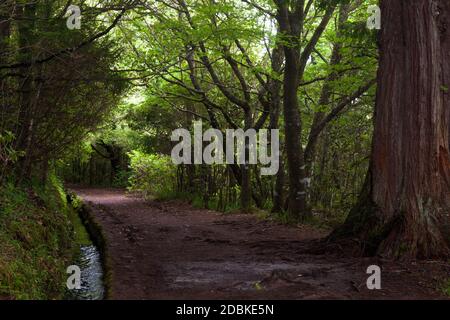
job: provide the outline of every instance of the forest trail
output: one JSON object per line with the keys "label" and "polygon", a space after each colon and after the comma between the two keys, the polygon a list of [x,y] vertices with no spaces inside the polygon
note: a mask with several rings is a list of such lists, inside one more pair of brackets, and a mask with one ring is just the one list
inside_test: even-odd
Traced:
{"label": "forest trail", "polygon": [[[314,254],[307,253],[313,242],[327,234],[309,226],[295,227],[282,225],[271,221],[261,220],[254,216],[241,214],[222,214],[208,210],[195,209],[187,204],[177,201],[161,202],[144,200],[117,189],[76,188],[72,188],[92,209],[95,218],[104,230],[111,259],[112,283],[112,299],[403,299],[444,298],[436,289],[441,281],[439,275],[449,274],[449,265],[431,261],[422,264],[416,263],[407,265],[376,259],[344,257],[341,253]],[[368,290],[366,286],[366,269],[371,263],[382,266],[382,290]]]}

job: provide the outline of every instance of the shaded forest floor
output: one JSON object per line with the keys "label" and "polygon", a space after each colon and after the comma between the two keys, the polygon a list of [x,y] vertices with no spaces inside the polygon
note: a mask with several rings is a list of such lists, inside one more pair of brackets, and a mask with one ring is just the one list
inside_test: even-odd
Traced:
{"label": "shaded forest floor", "polygon": [[[441,290],[444,279],[450,275],[450,264],[436,261],[403,264],[379,259],[350,257],[339,250],[322,254],[312,253],[311,249],[327,233],[308,226],[292,227],[242,214],[222,214],[208,210],[195,209],[185,203],[174,201],[165,202],[149,201],[127,194],[123,190],[71,187],[92,208],[95,218],[104,229],[111,258],[112,284],[112,299],[434,299],[445,298]],[[366,286],[366,268],[372,264],[378,264],[382,269],[382,290],[368,290]]]}

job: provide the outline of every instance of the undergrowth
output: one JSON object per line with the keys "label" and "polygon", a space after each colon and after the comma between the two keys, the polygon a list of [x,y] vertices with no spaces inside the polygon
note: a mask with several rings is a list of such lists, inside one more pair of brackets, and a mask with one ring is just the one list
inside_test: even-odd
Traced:
{"label": "undergrowth", "polygon": [[444,283],[442,287],[442,291],[445,295],[450,297],[450,278],[448,279],[447,279]]}
{"label": "undergrowth", "polygon": [[4,182],[0,187],[0,299],[57,299],[62,298],[66,275],[65,271],[76,251],[76,243],[86,241],[86,234],[74,227],[77,216],[68,206],[62,184],[54,175],[50,175],[44,187],[38,179],[21,186],[17,186],[11,181]]}

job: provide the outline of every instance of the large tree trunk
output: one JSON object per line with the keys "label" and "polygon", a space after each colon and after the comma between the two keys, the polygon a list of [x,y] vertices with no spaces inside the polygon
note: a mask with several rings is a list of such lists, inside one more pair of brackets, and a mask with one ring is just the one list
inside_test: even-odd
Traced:
{"label": "large tree trunk", "polygon": [[425,0],[381,0],[382,28],[380,38],[380,60],[375,117],[375,126],[370,169],[358,204],[351,212],[344,226],[333,235],[356,235],[360,237],[367,253],[372,254],[377,253],[396,258],[427,258],[448,256],[449,248],[441,229],[448,217],[450,200],[449,109],[448,100],[450,51],[442,49],[448,46],[448,38],[450,14],[448,0],[435,1]]}
{"label": "large tree trunk", "polygon": [[[443,77],[444,77],[443,81],[444,85],[443,89],[447,90],[447,94],[444,94],[444,104],[448,109],[450,105],[450,60],[448,57],[450,50],[450,24],[449,20],[450,14],[450,1],[444,1],[439,1],[439,10],[441,13],[438,19],[438,26],[441,33],[440,35],[441,39],[441,51],[444,58],[442,62],[443,66]],[[449,142],[449,149],[450,147],[450,124],[448,127],[449,131],[449,136],[448,134]],[[449,123],[450,121],[450,111],[449,113]]]}

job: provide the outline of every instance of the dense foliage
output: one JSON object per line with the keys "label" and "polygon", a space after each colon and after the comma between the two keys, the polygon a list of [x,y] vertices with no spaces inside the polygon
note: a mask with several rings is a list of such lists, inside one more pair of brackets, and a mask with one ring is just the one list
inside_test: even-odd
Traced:
{"label": "dense foliage", "polygon": [[[84,175],[84,179],[74,178],[74,174],[66,174],[70,179],[77,182],[89,180],[95,184],[125,185],[126,171],[131,170],[132,189],[152,191],[156,187],[147,184],[136,186],[136,176],[142,176],[142,167],[136,172],[136,164],[126,168],[130,161],[121,157],[133,150],[147,153],[150,160],[155,155],[169,155],[174,144],[169,141],[173,129],[184,128],[192,131],[195,120],[202,120],[206,129],[215,128],[223,131],[229,128],[279,128],[281,132],[282,151],[280,172],[274,177],[261,176],[258,168],[233,165],[213,166],[181,165],[173,178],[169,168],[158,170],[169,173],[163,180],[170,179],[168,194],[190,196],[190,200],[203,199],[202,204],[219,210],[239,206],[244,210],[257,207],[280,213],[289,209],[289,180],[287,152],[282,105],[284,58],[283,46],[287,40],[277,27],[276,6],[261,2],[223,1],[213,2],[193,1],[186,3],[179,1],[174,5],[164,2],[149,3],[129,12],[130,22],[122,21],[110,36],[123,42],[125,53],[119,61],[133,87],[104,128],[88,140],[92,148],[84,153],[92,156],[76,156],[77,176]],[[370,147],[374,93],[373,80],[375,76],[377,55],[375,33],[366,28],[368,2],[343,2],[315,5],[312,0],[304,10],[308,18],[302,34],[302,47],[306,49],[314,45],[310,52],[304,51],[307,62],[297,91],[299,98],[298,110],[301,122],[301,147],[306,169],[298,179],[309,182],[306,191],[307,210],[342,217],[355,201],[362,184],[367,167]],[[105,177],[110,169],[117,178],[93,178],[89,175]],[[325,24],[323,15],[330,11],[331,15]],[[112,162],[121,156],[120,166]],[[156,162],[152,167],[164,165]],[[146,176],[152,176],[152,168]]]}

